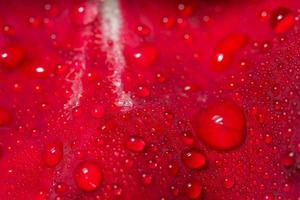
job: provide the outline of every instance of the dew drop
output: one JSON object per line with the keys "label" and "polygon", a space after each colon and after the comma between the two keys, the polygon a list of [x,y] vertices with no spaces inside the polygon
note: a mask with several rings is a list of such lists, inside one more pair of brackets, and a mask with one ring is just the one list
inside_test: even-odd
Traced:
{"label": "dew drop", "polygon": [[280,33],[284,33],[290,29],[292,28],[295,23],[295,19],[290,9],[289,9],[285,7],[279,7],[272,12],[270,18],[270,23],[272,28],[274,32],[280,34]]}
{"label": "dew drop", "polygon": [[227,70],[231,66],[233,59],[234,56],[238,50],[245,46],[248,40],[247,36],[243,34],[230,34],[223,39],[218,43],[211,60],[211,69],[218,72]]}
{"label": "dew drop", "polygon": [[16,31],[14,27],[9,25],[4,25],[3,28],[3,34],[7,36],[15,36],[16,35]]}
{"label": "dew drop", "polygon": [[170,16],[163,16],[161,22],[162,24],[165,28],[170,29],[174,27],[176,22],[175,18]]}
{"label": "dew drop", "polygon": [[138,86],[137,89],[137,95],[141,97],[146,97],[150,96],[150,89],[146,86]]}
{"label": "dew drop", "polygon": [[172,162],[172,164],[171,162],[168,166],[169,173],[173,176],[177,176],[179,173],[179,167],[177,163]]}
{"label": "dew drop", "polygon": [[137,136],[132,136],[128,138],[126,144],[127,149],[128,149],[133,152],[137,152],[135,153],[141,152],[145,149],[146,143],[141,137]]}
{"label": "dew drop", "polygon": [[19,46],[15,45],[11,45],[5,47],[0,50],[0,67],[7,69],[12,69],[16,68],[20,65],[23,60],[25,56],[25,52],[24,49]]}
{"label": "dew drop", "polygon": [[200,182],[195,180],[192,181],[188,183],[187,182],[186,189],[186,196],[190,199],[198,199],[202,196],[203,190],[203,188]]}
{"label": "dew drop", "polygon": [[66,191],[66,187],[64,183],[58,183],[55,185],[55,189],[56,193],[62,194],[63,193]]}
{"label": "dew drop", "polygon": [[77,185],[81,190],[89,192],[89,191],[93,191],[97,190],[100,186],[102,181],[102,173],[100,168],[99,165],[93,162],[87,161],[86,161],[79,163],[75,170],[74,176],[75,182]]}
{"label": "dew drop", "polygon": [[92,117],[97,118],[101,118],[103,117],[105,112],[104,111],[104,107],[101,105],[94,105],[91,111],[91,113]]}
{"label": "dew drop", "polygon": [[151,31],[148,26],[144,25],[145,24],[141,24],[136,27],[136,32],[139,36],[144,37],[149,36],[149,35]]}
{"label": "dew drop", "polygon": [[212,148],[220,150],[227,150],[235,148],[241,145],[245,139],[246,133],[246,119],[243,110],[234,103],[229,101],[212,104],[207,110],[199,112],[194,118],[194,127],[196,131],[197,136],[206,144]]}
{"label": "dew drop", "polygon": [[157,73],[155,77],[157,81],[157,82],[162,83],[163,83],[167,80],[166,79],[165,75],[161,73]]}
{"label": "dew drop", "polygon": [[113,186],[113,191],[114,195],[119,196],[121,196],[123,192],[122,188],[119,186],[115,184]]}
{"label": "dew drop", "polygon": [[60,13],[60,9],[58,5],[56,4],[52,4],[48,3],[44,5],[44,9],[46,13],[47,17],[53,18],[54,17],[58,16]]}
{"label": "dew drop", "polygon": [[285,154],[281,157],[280,162],[284,167],[288,168],[292,167],[295,163],[296,161],[296,157],[294,152],[289,152]]}
{"label": "dew drop", "polygon": [[129,63],[130,63],[135,66],[143,68],[147,68],[151,66],[157,61],[158,57],[158,52],[157,48],[150,44],[144,44],[136,48],[132,51],[128,57]]}
{"label": "dew drop", "polygon": [[218,52],[214,54],[212,59],[211,62],[211,68],[215,71],[223,71],[229,68],[232,62],[232,55],[228,53],[222,52]]}
{"label": "dew drop", "polygon": [[60,142],[53,142],[48,144],[44,147],[44,149],[42,154],[42,158],[45,164],[49,167],[53,167],[57,165],[62,159],[63,155],[63,144]]}
{"label": "dew drop", "polygon": [[184,151],[182,155],[182,160],[185,166],[191,169],[201,169],[206,165],[207,161],[207,160],[204,154],[198,150],[194,149],[192,149],[190,150]]}
{"label": "dew drop", "polygon": [[152,183],[153,181],[153,177],[151,175],[144,173],[142,175],[142,182],[144,185],[148,185]]}
{"label": "dew drop", "polygon": [[223,184],[224,188],[229,189],[230,189],[234,186],[235,182],[235,179],[233,178],[228,177],[230,178],[225,178]]}
{"label": "dew drop", "polygon": [[194,10],[194,7],[192,5],[185,3],[180,3],[177,5],[177,9],[180,16],[185,17],[189,17],[193,14]]}
{"label": "dew drop", "polygon": [[191,132],[187,131],[183,132],[181,136],[181,140],[183,143],[184,144],[188,146],[190,146],[194,144],[194,138]]}
{"label": "dew drop", "polygon": [[95,21],[98,15],[98,11],[97,7],[98,6],[93,3],[89,2],[83,2],[85,3],[80,3],[73,6],[70,12],[70,17],[73,23],[77,25],[84,26],[90,24]]}

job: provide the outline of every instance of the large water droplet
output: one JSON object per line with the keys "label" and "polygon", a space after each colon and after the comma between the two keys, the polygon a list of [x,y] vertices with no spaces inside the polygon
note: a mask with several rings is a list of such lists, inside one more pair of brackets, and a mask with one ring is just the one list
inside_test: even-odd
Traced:
{"label": "large water droplet", "polygon": [[246,131],[246,119],[243,110],[234,103],[229,101],[212,104],[207,110],[199,112],[194,119],[194,126],[197,134],[200,139],[206,144],[215,149],[224,150],[228,150],[234,148],[241,145],[245,139]]}

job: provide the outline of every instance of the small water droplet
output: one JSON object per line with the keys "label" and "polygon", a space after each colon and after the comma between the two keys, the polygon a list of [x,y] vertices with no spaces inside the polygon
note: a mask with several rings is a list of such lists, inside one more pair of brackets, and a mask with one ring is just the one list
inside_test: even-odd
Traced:
{"label": "small water droplet", "polygon": [[84,3],[79,3],[74,5],[71,10],[70,13],[70,17],[73,23],[77,25],[84,26],[90,24],[95,21],[98,15],[98,10],[97,5],[91,2],[82,2]]}
{"label": "small water droplet", "polygon": [[66,187],[64,183],[58,183],[55,185],[55,189],[56,193],[62,194],[63,193],[66,191]]}
{"label": "small water droplet", "polygon": [[168,16],[163,16],[161,22],[162,24],[165,28],[170,29],[174,27],[176,23],[176,21],[174,17]]}
{"label": "small water droplet", "polygon": [[149,35],[151,31],[148,26],[145,25],[145,24],[141,24],[136,27],[136,31],[139,36],[144,37],[149,36]]}
{"label": "small water droplet", "polygon": [[6,69],[13,69],[19,67],[25,56],[25,52],[23,48],[17,45],[10,45],[0,49],[0,67],[2,67]]}
{"label": "small water droplet", "polygon": [[223,184],[224,188],[229,189],[230,189],[234,186],[235,182],[235,179],[230,177],[226,178],[225,177]]}
{"label": "small water droplet", "polygon": [[293,14],[290,9],[289,9],[285,7],[279,7],[272,12],[270,18],[270,23],[272,28],[274,32],[280,34],[280,33],[284,33],[293,27],[295,23],[295,19]]}
{"label": "small water droplet", "polygon": [[186,194],[189,199],[198,199],[202,196],[203,190],[202,184],[198,181],[194,180],[192,181],[188,183],[187,182],[186,189]]}
{"label": "small water droplet", "polygon": [[183,3],[179,3],[177,6],[178,14],[183,17],[189,17],[193,14],[194,10],[194,9],[193,5],[185,3],[181,2]]}
{"label": "small water droplet", "polygon": [[284,167],[289,168],[293,166],[296,162],[296,157],[294,152],[289,152],[285,154],[281,157],[280,162]]}
{"label": "small water droplet", "polygon": [[186,145],[190,146],[194,144],[194,138],[191,132],[187,131],[186,131],[182,133],[181,137],[181,141]]}
{"label": "small water droplet", "polygon": [[146,97],[150,96],[150,89],[146,86],[138,86],[137,89],[137,95],[141,97]]}
{"label": "small water droplet", "polygon": [[128,149],[133,152],[137,152],[135,153],[141,152],[145,149],[146,143],[141,137],[137,136],[132,136],[128,138],[126,144],[127,149]]}
{"label": "small water droplet", "polygon": [[148,185],[152,183],[153,181],[153,177],[151,175],[144,173],[142,175],[142,182],[144,185]]}
{"label": "small water droplet", "polygon": [[218,43],[214,53],[212,57],[211,64],[211,68],[215,71],[222,71],[226,70],[230,67],[233,60],[233,58],[237,51],[239,50],[247,44],[248,38],[246,35],[242,34],[230,34],[223,39]]}
{"label": "small water droplet", "polygon": [[63,145],[61,142],[55,141],[50,143],[45,146],[43,151],[42,156],[44,162],[47,166],[52,167],[56,166],[62,159],[63,155]]}
{"label": "small water droplet", "polygon": [[134,49],[133,50],[129,55],[128,59],[130,64],[135,66],[143,68],[147,68],[151,66],[157,61],[158,57],[158,51],[156,47],[155,47],[151,44],[144,44]]}
{"label": "small water droplet", "polygon": [[93,162],[89,161],[85,161],[78,164],[78,165],[75,170],[74,176],[75,182],[80,189],[88,192],[97,190],[100,186],[102,181],[102,173],[100,168],[99,165]]}
{"label": "small water droplet", "polygon": [[185,166],[191,169],[201,169],[206,165],[207,161],[207,160],[204,154],[200,151],[196,149],[192,149],[190,150],[184,151],[182,155],[182,160]]}
{"label": "small water droplet", "polygon": [[96,105],[94,105],[91,111],[91,113],[92,117],[97,118],[101,118],[103,117],[105,112],[104,111],[104,107],[102,105],[98,104]]}

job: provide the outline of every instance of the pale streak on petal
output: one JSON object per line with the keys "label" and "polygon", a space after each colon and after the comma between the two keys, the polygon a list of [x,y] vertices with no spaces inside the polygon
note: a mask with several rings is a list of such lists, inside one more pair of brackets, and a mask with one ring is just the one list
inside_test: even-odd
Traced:
{"label": "pale streak on petal", "polygon": [[86,44],[81,48],[77,49],[78,52],[76,56],[74,56],[73,61],[69,64],[74,65],[74,62],[78,62],[78,66],[73,66],[68,73],[65,78],[67,82],[71,83],[71,87],[72,93],[68,101],[64,105],[64,110],[66,111],[66,115],[67,115],[69,119],[71,116],[72,110],[80,105],[80,100],[82,96],[83,92],[83,88],[82,77],[86,69]]}
{"label": "pale streak on petal", "polygon": [[[100,7],[100,14],[99,18],[101,19],[102,35],[102,49],[106,54],[106,62],[110,68],[113,72],[110,78],[113,86],[114,86],[114,93],[118,96],[114,104],[121,107],[123,111],[129,111],[133,106],[133,101],[131,97],[130,93],[125,92],[122,81],[122,75],[126,66],[126,63],[123,52],[123,44],[121,38],[121,33],[123,21],[122,15],[119,3],[119,0],[104,0]],[[112,45],[108,44],[112,43]]]}

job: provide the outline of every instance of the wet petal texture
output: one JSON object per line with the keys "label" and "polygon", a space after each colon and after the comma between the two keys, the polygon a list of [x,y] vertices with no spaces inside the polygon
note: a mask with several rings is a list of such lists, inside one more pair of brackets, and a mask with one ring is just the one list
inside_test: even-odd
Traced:
{"label": "wet petal texture", "polygon": [[150,0],[0,0],[0,199],[7,200],[178,200],[196,199],[211,200],[250,200],[254,199],[299,200],[300,194],[300,40],[300,0],[176,0],[170,1]]}

